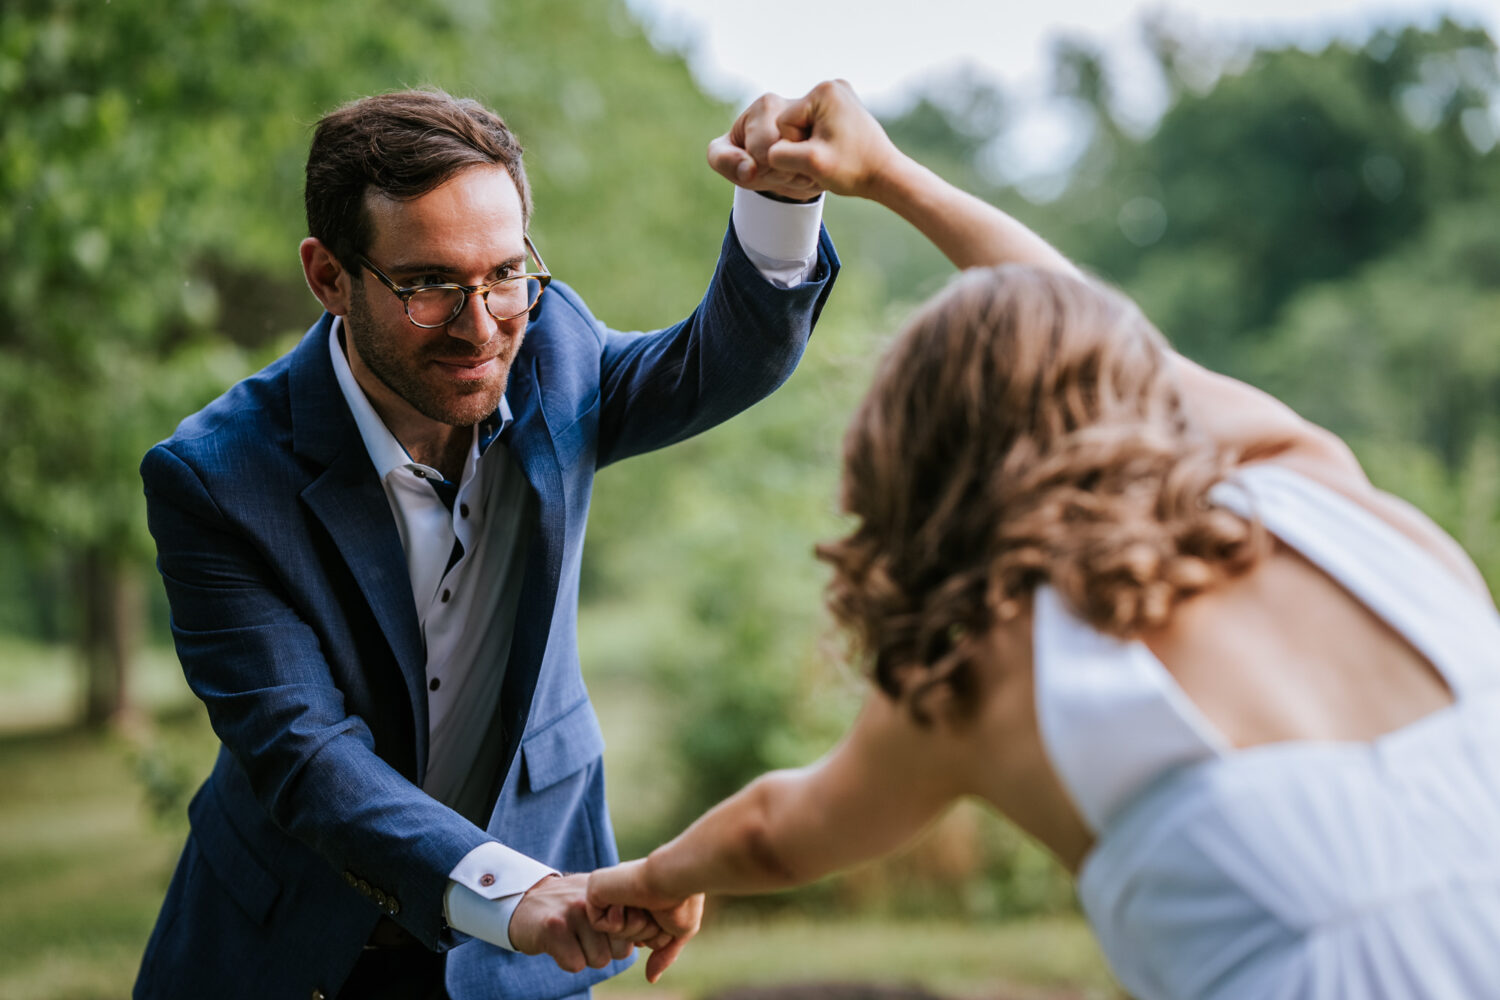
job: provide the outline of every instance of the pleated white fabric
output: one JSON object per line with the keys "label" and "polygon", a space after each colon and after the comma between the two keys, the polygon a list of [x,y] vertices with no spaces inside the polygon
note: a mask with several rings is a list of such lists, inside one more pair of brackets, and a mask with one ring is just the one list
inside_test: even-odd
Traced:
{"label": "pleated white fabric", "polygon": [[1050,759],[1099,839],[1079,875],[1079,897],[1119,980],[1139,1000],[1324,1000],[1477,1000],[1500,996],[1500,615],[1418,546],[1348,499],[1283,468],[1263,464],[1244,468],[1214,495],[1219,502],[1259,517],[1271,532],[1335,579],[1430,659],[1455,692],[1455,704],[1370,743],[1290,742],[1232,751],[1143,646],[1100,637],[1051,593],[1039,594],[1035,626],[1038,714]]}

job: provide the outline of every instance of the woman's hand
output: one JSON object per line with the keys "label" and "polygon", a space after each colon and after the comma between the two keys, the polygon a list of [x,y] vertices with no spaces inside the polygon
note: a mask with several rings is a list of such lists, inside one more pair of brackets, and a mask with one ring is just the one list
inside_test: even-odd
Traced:
{"label": "woman's hand", "polygon": [[743,112],[730,131],[709,144],[709,163],[715,170],[739,185],[805,199],[825,190],[838,194],[878,199],[880,184],[891,176],[905,159],[846,81],[836,80],[821,83],[800,99],[790,101],[773,94],[764,95]]}
{"label": "woman's hand", "polygon": [[595,929],[604,934],[615,935],[621,933],[631,908],[648,911],[662,931],[656,937],[639,942],[652,951],[645,970],[648,981],[654,983],[676,959],[691,938],[697,934],[703,916],[704,898],[702,893],[674,897],[650,885],[648,859],[640,859],[597,871],[590,875],[587,890],[588,915]]}

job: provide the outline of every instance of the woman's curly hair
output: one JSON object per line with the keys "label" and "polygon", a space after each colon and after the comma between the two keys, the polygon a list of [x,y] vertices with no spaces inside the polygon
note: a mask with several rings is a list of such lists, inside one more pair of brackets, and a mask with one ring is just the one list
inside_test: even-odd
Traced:
{"label": "woman's curly hair", "polygon": [[1211,502],[1208,490],[1226,475],[1235,458],[1195,431],[1184,414],[1163,338],[1126,297],[1094,280],[1037,268],[1011,265],[968,271],[916,314],[889,350],[845,437],[842,504],[858,521],[852,533],[816,550],[834,570],[827,603],[880,687],[926,721],[921,702],[939,687],[950,687],[960,712],[974,708],[979,693],[972,655],[991,625],[1014,617],[1037,586],[1050,583],[1091,626],[1125,638],[1166,623],[1179,602],[1252,565],[1263,547],[1261,527]]}

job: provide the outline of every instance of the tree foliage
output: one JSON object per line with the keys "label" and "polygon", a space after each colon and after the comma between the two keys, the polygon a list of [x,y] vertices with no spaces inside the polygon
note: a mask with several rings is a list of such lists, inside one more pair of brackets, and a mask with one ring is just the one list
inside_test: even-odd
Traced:
{"label": "tree foliage", "polygon": [[[96,634],[130,627],[110,610],[139,581],[141,560],[150,551],[135,467],[147,447],[316,318],[297,271],[302,167],[311,124],[333,106],[363,94],[406,86],[437,86],[496,105],[529,146],[538,204],[537,239],[557,273],[612,305],[617,322],[641,324],[667,307],[686,311],[708,271],[728,202],[725,186],[701,167],[703,144],[727,121],[727,111],[693,87],[682,59],[653,51],[619,3],[602,0],[563,5],[425,0],[372,2],[358,11],[286,0],[227,4],[180,0],[161,4],[23,0],[0,9],[0,197],[9,208],[0,219],[0,418],[8,428],[7,476],[0,478],[0,523],[21,537],[71,554],[83,600],[76,631],[93,679],[124,673],[127,664],[99,650],[129,650],[129,640]],[[119,710],[115,695],[101,691],[95,716]]]}

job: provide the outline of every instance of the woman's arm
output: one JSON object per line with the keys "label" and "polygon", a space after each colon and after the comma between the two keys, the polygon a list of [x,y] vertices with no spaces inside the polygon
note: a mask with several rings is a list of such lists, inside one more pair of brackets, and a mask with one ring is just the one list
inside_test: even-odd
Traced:
{"label": "woman's arm", "polygon": [[[1005,212],[949,184],[898,150],[845,82],[823,82],[802,99],[778,106],[774,140],[749,149],[781,178],[798,177],[803,187],[866,198],[888,207],[912,224],[960,268],[1018,264],[1078,273],[1073,264],[1047,242]],[[1192,422],[1214,441],[1246,462],[1274,459],[1362,503],[1411,538],[1487,599],[1489,590],[1471,561],[1455,542],[1412,507],[1372,487],[1350,448],[1339,437],[1303,418],[1280,401],[1247,384],[1203,368],[1175,353],[1170,356],[1184,408]],[[720,170],[737,169],[748,151],[730,147],[727,136],[710,146],[710,163]],[[769,135],[752,124],[745,135]]]}
{"label": "woman's arm", "polygon": [[898,149],[844,80],[821,83],[804,97],[790,102],[767,94],[749,107],[729,132],[710,143],[707,160],[717,172],[743,186],[807,195],[823,191],[873,200],[897,213],[927,237],[960,269],[1015,262],[1075,272],[1074,266],[1045,240],[996,207],[947,183]]}
{"label": "woman's arm", "polygon": [[[639,906],[661,915],[675,911],[698,892],[757,893],[792,887],[889,852],[911,839],[954,800],[970,791],[968,775],[974,764],[972,749],[964,748],[962,733],[940,723],[930,728],[919,727],[908,711],[879,692],[872,692],[851,730],[831,753],[812,766],[766,774],[706,813],[679,836],[644,858],[593,873],[588,888],[589,903],[601,912],[612,906]],[[669,927],[669,932],[690,934],[696,927]]]}
{"label": "woman's arm", "polygon": [[[821,83],[802,99],[776,107],[779,140],[748,150],[735,147],[727,134],[710,147],[710,163],[721,172],[738,171],[742,160],[756,152],[780,178],[797,177],[833,193],[866,198],[887,207],[909,222],[960,268],[1020,264],[1078,274],[1077,268],[1041,237],[1002,210],[951,185],[897,149],[873,116],[864,108],[846,82]],[[1215,439],[1252,459],[1302,449],[1352,475],[1362,475],[1353,457],[1337,438],[1306,421],[1269,396],[1235,380],[1208,371],[1174,354],[1180,386],[1189,415]],[[766,132],[753,123],[740,133],[751,137]]]}

